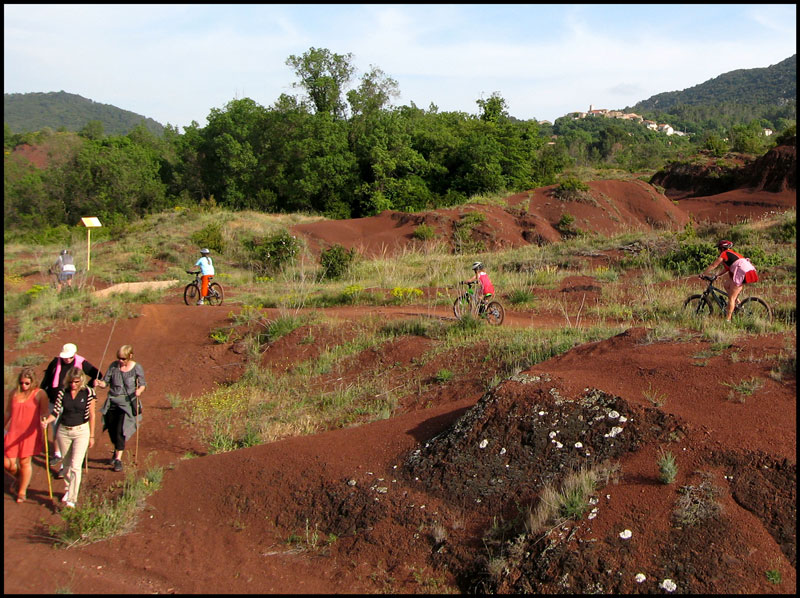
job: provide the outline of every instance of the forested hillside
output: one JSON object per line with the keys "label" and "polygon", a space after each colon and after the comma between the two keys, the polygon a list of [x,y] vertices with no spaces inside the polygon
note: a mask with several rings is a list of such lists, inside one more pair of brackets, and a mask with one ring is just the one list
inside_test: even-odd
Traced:
{"label": "forested hillside", "polygon": [[625,110],[635,112],[658,122],[667,122],[677,129],[691,133],[707,134],[712,132],[724,137],[725,131],[731,127],[756,121],[762,126],[781,131],[796,121],[796,81],[797,75],[796,54],[776,64],[765,68],[741,69],[729,72],[688,89],[658,94]]}
{"label": "forested hillside", "polygon": [[682,91],[667,92],[658,94],[633,106],[632,111],[644,111],[657,109],[666,110],[678,105],[708,105],[722,103],[783,106],[790,102],[796,102],[796,54],[776,64],[763,68],[734,70]]}
{"label": "forested hillside", "polygon": [[101,122],[103,133],[111,135],[125,135],[138,125],[143,124],[152,134],[163,135],[164,126],[152,119],[108,104],[99,103],[78,95],[61,91],[46,93],[22,93],[4,94],[4,121],[10,128],[13,133],[35,132],[47,127],[57,130],[80,131],[93,121]]}
{"label": "forested hillside", "polygon": [[[108,224],[129,222],[131,218],[173,207],[212,206],[277,213],[306,212],[341,218],[369,216],[388,209],[412,212],[456,205],[480,195],[523,191],[573,178],[581,167],[624,170],[631,173],[654,172],[670,160],[686,159],[699,149],[710,149],[719,157],[730,151],[761,154],[774,145],[781,132],[794,129],[795,120],[738,119],[727,126],[696,125],[694,136],[667,136],[636,123],[607,118],[559,119],[551,126],[512,118],[500,93],[476,100],[476,113],[442,112],[433,104],[426,109],[414,105],[392,106],[390,101],[398,95],[397,83],[376,67],[352,82],[352,56],[315,48],[286,60],[297,75],[298,96],[283,94],[268,108],[248,98],[234,99],[222,108],[212,108],[204,127],[194,122],[181,133],[168,125],[159,136],[141,124],[124,134],[111,134],[93,120],[76,133],[45,128],[35,133],[15,134],[6,122],[4,141],[4,230],[41,230],[43,225],[73,225],[89,213]],[[764,135],[765,126],[772,127],[777,135]]]}

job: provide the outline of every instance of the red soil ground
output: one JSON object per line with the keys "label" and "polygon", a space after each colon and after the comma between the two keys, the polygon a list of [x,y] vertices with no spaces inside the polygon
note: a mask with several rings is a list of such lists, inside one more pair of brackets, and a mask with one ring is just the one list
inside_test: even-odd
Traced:
{"label": "red soil ground", "polygon": [[[717,350],[699,336],[677,340],[652,340],[645,329],[633,329],[605,341],[583,345],[517,375],[484,395],[492,367],[474,356],[450,354],[421,373],[415,361],[434,341],[406,336],[355,360],[345,377],[381,364],[399,380],[431,377],[444,366],[459,374],[453,380],[406,395],[391,419],[282,441],[212,456],[167,398],[172,392],[187,401],[241,375],[245,357],[231,344],[215,344],[207,333],[228,323],[231,306],[187,308],[176,290],[161,303],[139,306],[140,317],[55,331],[43,344],[17,349],[14,322],[5,321],[4,358],[6,365],[25,355],[54,356],[64,342],[76,342],[80,353],[104,369],[119,344],[133,344],[146,371],[145,416],[138,442],[138,468],[165,466],[163,487],[149,498],[134,530],[122,536],[88,546],[54,550],[46,529],[62,520],[50,500],[43,462],[37,460],[26,504],[15,505],[5,476],[4,517],[4,593],[235,593],[420,593],[488,591],[663,593],[658,584],[670,577],[682,593],[796,593],[796,381],[794,373],[772,374],[795,348],[793,335],[743,336],[730,347]],[[591,184],[597,205],[559,202],[542,189],[515,198],[530,205],[525,216],[482,205],[474,209],[487,212],[484,241],[493,248],[554,241],[552,224],[568,209],[578,227],[608,233],[642,226],[680,228],[692,214],[731,222],[796,205],[796,196],[743,190],[715,199],[674,204],[645,184],[599,181]],[[535,504],[540,482],[556,479],[570,468],[607,459],[619,463],[620,472],[597,492],[596,516],[554,528],[537,543],[525,538],[514,548],[498,539],[503,528],[511,540],[517,508]],[[414,228],[423,220],[444,233],[464,208],[419,215],[387,213],[375,218],[297,227],[319,248],[337,242],[369,255],[390,254],[410,245]],[[347,338],[347,322],[378,313],[385,318],[417,316],[453,320],[447,308],[363,306],[326,310],[346,324],[333,330],[314,330],[317,340]],[[103,434],[91,453],[80,496],[115,493],[122,476],[106,465],[112,446]],[[313,356],[314,347],[300,342],[308,331],[299,330],[264,348],[263,364],[280,370]],[[719,511],[691,526],[674,523],[675,505],[687,488],[707,489]],[[575,277],[559,288],[573,325],[583,304],[604,283]],[[566,315],[508,310],[505,326],[564,327]],[[679,473],[674,485],[659,484],[656,464],[660,448],[675,454]],[[286,542],[293,534],[306,540],[309,530],[338,539],[304,551]],[[731,386],[757,376],[763,386],[741,401],[731,397]],[[505,557],[498,575],[489,577],[490,559]],[[126,452],[126,467],[135,467],[133,441]],[[767,570],[780,570],[781,583],[767,581]],[[627,541],[618,536],[626,528],[633,533]],[[64,482],[53,481],[58,498]]]}

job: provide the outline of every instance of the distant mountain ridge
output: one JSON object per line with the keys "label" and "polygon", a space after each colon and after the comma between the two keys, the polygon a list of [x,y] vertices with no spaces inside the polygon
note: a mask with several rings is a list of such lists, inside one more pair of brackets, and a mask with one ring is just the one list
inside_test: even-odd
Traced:
{"label": "distant mountain ridge", "polygon": [[725,73],[698,85],[679,91],[660,93],[636,104],[630,110],[636,112],[655,110],[665,111],[677,105],[710,105],[722,103],[751,104],[762,104],[782,106],[790,102],[796,102],[796,88],[797,68],[796,54],[778,63],[765,68],[739,69]]}
{"label": "distant mountain ridge", "polygon": [[47,126],[56,130],[62,127],[70,131],[78,132],[90,121],[100,121],[103,125],[105,135],[124,135],[141,123],[152,133],[159,136],[163,135],[164,126],[152,119],[108,104],[99,103],[76,94],[67,93],[63,90],[59,92],[41,92],[4,94],[4,122],[8,124],[13,133],[36,132]]}

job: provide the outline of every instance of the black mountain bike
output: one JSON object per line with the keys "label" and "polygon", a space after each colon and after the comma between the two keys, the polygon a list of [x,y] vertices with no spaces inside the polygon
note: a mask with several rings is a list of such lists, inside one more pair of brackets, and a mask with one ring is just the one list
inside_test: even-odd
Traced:
{"label": "black mountain bike", "polygon": [[[690,295],[684,302],[684,308],[699,316],[710,316],[714,311],[715,305],[723,315],[727,312],[728,294],[712,284],[719,275],[711,276],[702,275],[701,278],[708,281],[708,285],[703,293]],[[759,319],[768,322],[772,321],[772,311],[768,304],[759,297],[751,296],[741,300],[734,310],[733,315],[744,319],[753,320]]]}
{"label": "black mountain bike", "polygon": [[466,284],[468,288],[465,292],[455,299],[453,306],[453,312],[456,318],[461,320],[463,316],[469,313],[477,317],[486,319],[492,325],[502,325],[505,313],[502,305],[497,301],[491,301],[487,303],[483,297],[479,298],[473,287],[478,283],[475,281],[461,284]]}
{"label": "black mountain bike", "polygon": [[[186,271],[188,274],[195,274],[195,280],[190,283],[185,287],[184,294],[184,301],[186,305],[195,305],[200,298],[201,282],[200,272],[194,271]],[[223,290],[221,285],[216,282],[210,282],[208,289],[208,294],[205,298],[206,302],[213,306],[221,305],[223,301]]]}

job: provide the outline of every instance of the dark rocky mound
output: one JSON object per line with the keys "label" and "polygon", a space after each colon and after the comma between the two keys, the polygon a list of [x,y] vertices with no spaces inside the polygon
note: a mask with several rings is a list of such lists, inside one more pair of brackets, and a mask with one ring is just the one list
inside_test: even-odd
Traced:
{"label": "dark rocky mound", "polygon": [[786,144],[775,147],[759,158],[754,160],[745,156],[731,154],[722,159],[716,159],[707,152],[701,152],[699,159],[691,162],[675,162],[654,174],[649,183],[665,188],[665,196],[674,199],[683,199],[693,197],[702,197],[724,193],[731,190],[744,188],[774,192],[796,189],[796,138],[793,138]]}
{"label": "dark rocky mound", "polygon": [[666,438],[673,433],[681,434],[679,422],[672,416],[655,409],[630,404],[622,398],[588,387],[581,397],[563,397],[564,390],[544,376],[532,376],[522,373],[512,377],[488,393],[447,431],[433,438],[406,458],[405,467],[407,475],[423,484],[428,491],[453,504],[470,504],[497,512],[517,504],[529,504],[545,484],[558,480],[571,471],[599,464],[637,450],[644,443]]}
{"label": "dark rocky mound", "polygon": [[793,137],[787,144],[778,146],[771,150],[751,164],[742,169],[741,179],[744,186],[771,192],[778,192],[796,189],[796,137]]}

